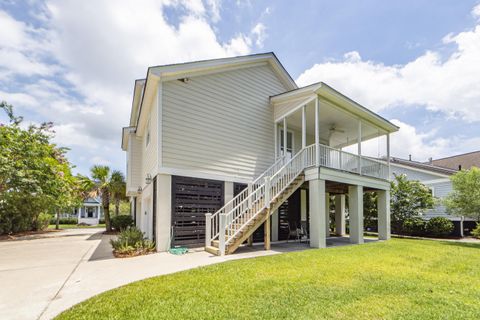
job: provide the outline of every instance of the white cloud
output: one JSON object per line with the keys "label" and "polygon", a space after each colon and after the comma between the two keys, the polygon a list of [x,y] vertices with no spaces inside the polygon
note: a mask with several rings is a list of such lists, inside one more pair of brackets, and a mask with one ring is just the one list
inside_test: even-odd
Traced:
{"label": "white cloud", "polygon": [[[467,150],[477,150],[480,143],[480,137],[468,137],[452,134],[448,138],[436,137],[441,128],[429,131],[422,131],[409,124],[393,118],[391,122],[400,127],[399,131],[391,134],[391,156],[407,159],[412,155],[412,160],[424,162],[431,157],[435,159],[463,153]],[[386,156],[386,137],[380,137],[362,143],[362,154],[374,157],[382,157]],[[356,154],[356,144],[344,149]]]}
{"label": "white cloud", "polygon": [[444,58],[440,52],[429,51],[410,62],[404,65],[386,65],[372,61],[363,60],[357,51],[346,53],[343,60],[316,64],[301,74],[297,80],[300,85],[305,85],[320,81],[326,82],[371,109],[377,111],[391,107],[403,107],[417,105],[424,105],[430,110],[436,110],[444,112],[450,116],[458,117],[468,121],[480,121],[480,83],[479,79],[480,69],[480,24],[471,30],[462,32],[455,35],[447,35],[443,40],[445,46],[454,46],[454,52]]}
{"label": "white cloud", "polygon": [[[221,0],[143,0],[140,6],[136,1],[122,0],[115,1],[103,0],[96,1],[94,6],[86,2],[71,0],[48,0],[35,6],[34,16],[38,18],[37,24],[31,25],[15,19],[5,12],[0,11],[0,30],[10,30],[0,33],[0,98],[16,106],[18,113],[39,121],[52,120],[57,126],[56,142],[72,148],[73,161],[84,158],[83,170],[101,157],[107,157],[111,163],[119,168],[124,167],[124,156],[120,149],[120,128],[128,124],[134,80],[144,77],[148,66],[196,60],[248,54],[259,37],[251,32],[235,34],[232,38],[220,42],[212,24],[220,20]],[[177,26],[167,21],[164,10],[167,6],[179,14]],[[36,76],[40,77],[25,81],[25,77]],[[21,75],[23,80],[15,81]]]}
{"label": "white cloud", "polygon": [[265,25],[262,23],[257,23],[253,29],[252,28],[252,33],[255,37],[256,38],[255,42],[258,47],[263,47],[263,44],[267,36],[266,29]]}
{"label": "white cloud", "polygon": [[472,13],[471,11],[473,17],[477,19],[479,19],[480,17],[480,4],[478,4],[472,9]]}

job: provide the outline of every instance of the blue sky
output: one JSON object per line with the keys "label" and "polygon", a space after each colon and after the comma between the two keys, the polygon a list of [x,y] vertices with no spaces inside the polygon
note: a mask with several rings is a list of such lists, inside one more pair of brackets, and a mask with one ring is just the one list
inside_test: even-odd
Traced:
{"label": "blue sky", "polygon": [[[421,161],[480,149],[480,6],[478,1],[295,1],[143,0],[140,6],[138,1],[95,1],[95,6],[85,1],[61,0],[36,0],[22,1],[8,0],[0,3],[0,99],[9,101],[28,122],[55,121],[57,143],[70,148],[69,158],[77,167],[76,172],[87,173],[90,166],[99,162],[124,171],[126,157],[120,149],[120,129],[128,123],[134,79],[145,77],[147,66],[270,51],[274,51],[298,84],[303,85],[318,81],[324,81],[400,126],[401,130],[392,137],[392,155],[402,157],[412,156]],[[377,142],[370,142],[363,149],[373,155],[380,155]],[[0,121],[6,121],[2,113]]]}

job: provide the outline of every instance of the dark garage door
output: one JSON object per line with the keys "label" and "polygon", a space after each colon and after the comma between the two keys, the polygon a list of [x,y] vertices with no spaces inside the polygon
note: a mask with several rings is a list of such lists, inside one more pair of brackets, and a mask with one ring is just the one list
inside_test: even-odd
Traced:
{"label": "dark garage door", "polygon": [[205,240],[205,214],[209,212],[214,213],[223,206],[224,200],[224,183],[220,181],[192,178],[187,177],[173,176],[172,181],[172,246],[180,246],[195,247],[204,246]]}

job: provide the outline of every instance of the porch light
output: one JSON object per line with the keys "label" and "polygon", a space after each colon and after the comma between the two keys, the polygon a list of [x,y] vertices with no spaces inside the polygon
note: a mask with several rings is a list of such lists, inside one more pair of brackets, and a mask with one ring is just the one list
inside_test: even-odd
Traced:
{"label": "porch light", "polygon": [[137,192],[139,195],[142,191],[142,187],[140,185],[137,190]]}
{"label": "porch light", "polygon": [[148,175],[147,173],[145,181],[147,185],[148,184],[152,183],[152,177],[149,173]]}

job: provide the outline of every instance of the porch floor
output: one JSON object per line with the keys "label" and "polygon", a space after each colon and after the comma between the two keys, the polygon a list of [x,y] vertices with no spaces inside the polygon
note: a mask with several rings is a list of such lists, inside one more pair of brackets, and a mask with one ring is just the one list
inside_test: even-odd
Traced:
{"label": "porch floor", "polygon": [[[315,249],[310,247],[308,242],[303,241],[301,242],[293,240],[285,241],[272,242],[270,251],[281,253],[300,251],[311,249]],[[333,236],[327,238],[327,248],[344,246],[348,245],[352,245],[348,236],[338,237]],[[241,254],[245,254],[251,252],[264,251],[263,242],[257,242],[250,247],[246,245],[243,245],[237,249],[237,251],[232,255]],[[373,238],[364,238],[364,243],[376,242],[380,240]]]}

